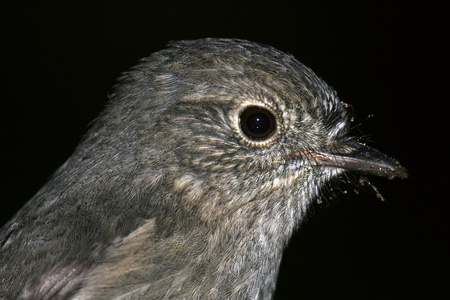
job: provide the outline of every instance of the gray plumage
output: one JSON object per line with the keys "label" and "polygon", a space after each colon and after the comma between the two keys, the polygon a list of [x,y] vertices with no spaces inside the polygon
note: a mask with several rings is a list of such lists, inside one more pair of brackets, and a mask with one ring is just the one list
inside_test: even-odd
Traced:
{"label": "gray plumage", "polygon": [[[121,77],[109,104],[72,155],[43,188],[0,231],[0,299],[269,299],[273,294],[283,249],[292,233],[302,219],[310,203],[319,196],[319,189],[348,169],[389,177],[407,177],[406,172],[396,161],[360,143],[349,135],[350,117],[335,92],[310,70],[291,56],[270,47],[242,40],[218,39],[174,42],[170,48],[153,54]],[[251,107],[267,115],[273,127],[267,135],[245,127],[244,112]],[[260,117],[249,110],[249,118]]]}

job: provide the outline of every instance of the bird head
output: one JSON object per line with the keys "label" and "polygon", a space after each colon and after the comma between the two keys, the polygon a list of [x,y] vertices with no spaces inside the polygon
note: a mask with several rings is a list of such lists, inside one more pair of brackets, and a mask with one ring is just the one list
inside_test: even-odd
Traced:
{"label": "bird head", "polygon": [[161,202],[165,205],[179,205],[207,223],[222,223],[239,215],[239,220],[282,221],[278,227],[294,228],[305,212],[309,203],[319,195],[320,188],[343,172],[354,171],[389,177],[406,177],[406,171],[396,161],[365,145],[349,134],[351,119],[345,104],[340,101],[335,91],[309,69],[291,56],[271,47],[241,40],[219,39],[173,42],[170,48],[156,53],[145,59],[137,66],[123,75],[108,108],[99,121],[101,127],[94,130],[96,136],[104,129],[102,142],[117,145],[118,139],[123,147],[114,147],[124,153],[124,148],[129,149],[134,159],[121,159],[121,164],[130,164],[127,168],[133,170],[134,181],[145,184],[150,190],[157,190],[160,184],[170,186],[172,198]]}

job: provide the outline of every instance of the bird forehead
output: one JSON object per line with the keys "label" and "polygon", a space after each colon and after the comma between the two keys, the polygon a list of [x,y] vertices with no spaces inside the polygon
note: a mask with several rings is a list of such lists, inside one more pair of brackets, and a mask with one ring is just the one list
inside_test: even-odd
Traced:
{"label": "bird forehead", "polygon": [[[192,80],[192,91],[200,92],[204,95],[217,96],[216,100],[236,100],[243,104],[278,106],[281,110],[290,108],[298,110],[311,111],[326,113],[334,111],[341,104],[335,92],[330,87],[307,68],[299,69],[285,69],[281,72],[277,65],[262,66],[259,62],[249,62],[245,64],[237,64],[228,62],[222,57],[215,57],[215,68],[201,68],[190,73],[190,80]],[[202,100],[197,93],[186,93],[186,98]]]}

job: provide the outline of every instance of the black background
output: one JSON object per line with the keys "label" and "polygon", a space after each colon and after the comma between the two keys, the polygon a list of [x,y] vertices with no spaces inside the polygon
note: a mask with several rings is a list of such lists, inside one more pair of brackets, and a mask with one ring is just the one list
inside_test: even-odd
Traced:
{"label": "black background", "polygon": [[321,205],[314,205],[308,219],[293,238],[285,253],[279,278],[276,299],[365,299],[448,298],[450,238],[448,182],[448,112],[448,52],[442,47],[448,42],[449,32],[444,23],[448,16],[442,2],[372,1],[297,1],[296,5],[277,1],[265,4],[258,2],[180,2],[166,1],[162,3],[123,1],[96,2],[2,1],[0,5],[0,66],[2,151],[1,224],[7,221],[46,181],[55,169],[69,157],[90,123],[99,113],[107,101],[107,95],[119,74],[136,64],[137,60],[165,47],[168,41],[209,37],[241,38],[267,44],[291,53],[336,89],[342,100],[353,105],[356,112],[356,123],[363,122],[359,129],[372,141],[370,145],[400,160],[410,173],[409,180],[370,178],[387,201],[381,202],[369,188],[357,195],[352,192]]}

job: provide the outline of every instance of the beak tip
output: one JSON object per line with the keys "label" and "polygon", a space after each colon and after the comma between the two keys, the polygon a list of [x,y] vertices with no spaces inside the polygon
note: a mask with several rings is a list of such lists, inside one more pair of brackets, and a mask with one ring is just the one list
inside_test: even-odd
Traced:
{"label": "beak tip", "polygon": [[400,164],[397,160],[396,162],[396,166],[387,176],[388,179],[392,179],[396,178],[405,179],[409,178],[409,175],[407,169],[400,165]]}

